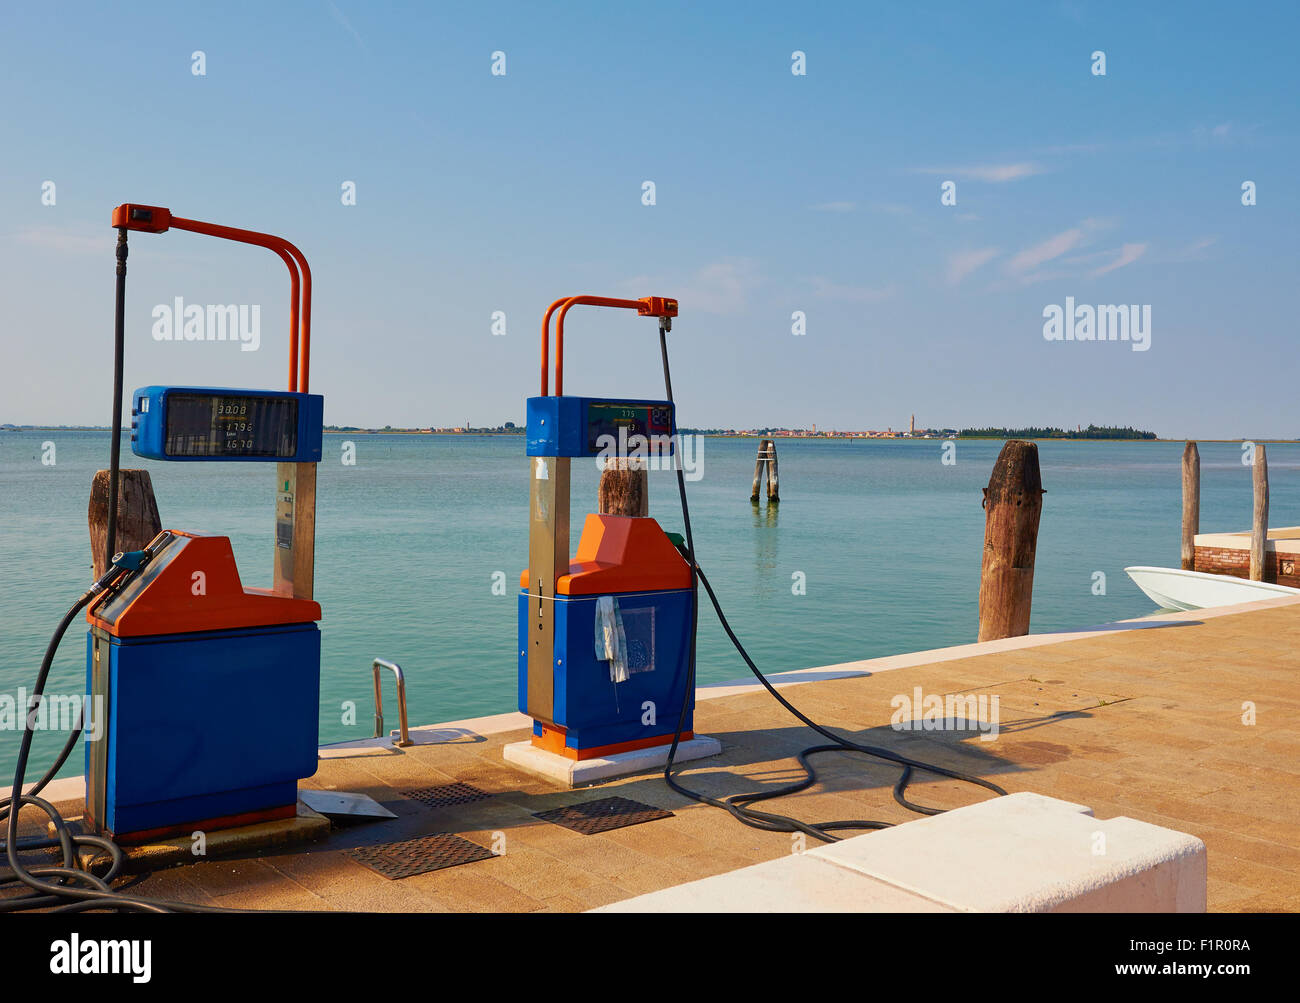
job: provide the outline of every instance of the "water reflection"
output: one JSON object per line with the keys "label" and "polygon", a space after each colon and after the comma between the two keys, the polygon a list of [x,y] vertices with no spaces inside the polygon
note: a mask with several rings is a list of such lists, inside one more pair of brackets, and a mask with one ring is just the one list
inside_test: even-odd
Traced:
{"label": "water reflection", "polygon": [[[755,554],[754,569],[760,573],[759,582],[765,585],[771,581],[770,573],[778,567],[778,545],[779,503],[769,503],[751,502],[753,527],[757,531],[754,535]],[[762,591],[767,592],[769,588],[763,587]]]}

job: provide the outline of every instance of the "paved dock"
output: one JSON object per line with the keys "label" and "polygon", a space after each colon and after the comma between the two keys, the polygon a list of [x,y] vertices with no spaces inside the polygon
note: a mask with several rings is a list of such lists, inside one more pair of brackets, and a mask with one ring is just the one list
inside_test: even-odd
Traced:
{"label": "paved dock", "polygon": [[[1236,610],[1179,614],[1073,635],[1040,636],[813,670],[782,692],[806,713],[856,740],[989,778],[1010,792],[1029,791],[1089,806],[1100,819],[1123,815],[1195,835],[1208,845],[1210,911],[1300,910],[1300,617],[1300,602],[1284,598]],[[720,810],[692,803],[670,791],[658,774],[614,781],[584,790],[564,791],[505,764],[501,746],[526,737],[522,729],[489,733],[453,729],[443,744],[333,750],[306,786],[369,794],[398,815],[394,820],[335,827],[325,841],[240,859],[210,860],[137,877],[136,892],[224,906],[263,909],[411,911],[579,911],[792,853],[792,836],[747,828]],[[726,688],[701,693],[695,728],[722,741],[723,755],[684,766],[683,783],[716,796],[757,790],[802,776],[792,756],[818,740],[762,691]],[[897,768],[861,756],[839,753],[817,757],[819,786],[763,807],[809,820],[865,818],[898,823],[917,818],[891,799]],[[391,881],[353,859],[349,850],[434,833],[453,833],[500,853],[483,860]],[[890,726],[897,696],[921,694],[998,696],[997,739],[985,742],[977,731],[899,731]],[[669,810],[673,816],[586,836],[535,817],[541,811],[615,795]],[[909,788],[912,799],[938,807],[957,807],[988,795],[967,785],[922,776]],[[472,785],[491,796],[459,806],[429,807],[401,792],[458,782]]]}

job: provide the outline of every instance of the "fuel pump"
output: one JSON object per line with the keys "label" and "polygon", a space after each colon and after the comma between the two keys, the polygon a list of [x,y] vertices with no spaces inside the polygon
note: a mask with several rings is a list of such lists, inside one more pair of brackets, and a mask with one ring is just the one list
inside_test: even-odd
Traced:
{"label": "fuel pump", "polygon": [[[87,692],[104,713],[98,736],[86,739],[86,819],[95,831],[125,843],[289,817],[295,813],[298,780],[313,775],[317,764],[321,610],[313,595],[316,466],[322,454],[323,397],[308,393],[311,272],[299,249],[277,236],[184,219],[161,207],[125,204],[114,210],[112,223],[119,231],[119,355],[115,383],[120,396],[120,331],[126,233],[131,230],[159,234],[175,228],[265,247],[279,255],[290,271],[290,360],[287,392],[171,385],[140,388],[132,397],[131,444],[134,454],[162,461],[276,463],[276,501],[273,576],[269,589],[243,585],[228,538],[166,529],[87,605]],[[112,483],[117,474],[115,437]]]}
{"label": "fuel pump", "polygon": [[[832,752],[862,754],[901,768],[893,798],[906,809],[928,816],[943,811],[908,800],[907,791],[915,772],[926,773],[974,785],[1000,796],[1007,792],[981,777],[907,757],[886,748],[858,743],[819,724],[783,696],[753,661],[727,619],[714,588],[698,563],[682,466],[675,463],[685,537],[666,534],[653,519],[588,514],[574,559],[569,561],[569,479],[571,458],[609,455],[610,439],[621,444],[659,434],[676,437],[676,420],[666,336],[679,309],[676,300],[654,297],[632,300],[579,296],[554,301],[545,313],[542,330],[541,396],[527,400],[527,451],[530,461],[530,550],[528,570],[521,575],[518,622],[518,707],[533,718],[532,742],[506,745],[503,754],[512,763],[573,786],[662,764],[666,785],[683,797],[728,811],[739,823],[767,831],[800,832],[826,843],[839,840],[838,831],[886,828],[892,823],[861,819],[810,822],[756,808],[755,804],[804,791],[818,782],[811,757]],[[699,593],[701,585],[725,633],[761,686],[792,716],[828,741],[797,753],[803,780],[719,799],[687,787],[674,772],[681,763],[721,752],[719,742],[693,733]],[[637,310],[638,315],[657,317],[666,401],[568,397],[563,394],[563,322],[569,310],[577,304]],[[548,388],[550,319],[556,310],[555,395]]]}
{"label": "fuel pump", "polygon": [[[682,758],[718,752],[718,742],[705,738],[691,746],[694,693],[688,677],[695,594],[690,566],[675,541],[652,517],[586,514],[575,555],[570,559],[570,473],[573,458],[625,458],[672,451],[676,425],[673,401],[571,396],[563,393],[564,322],[569,310],[578,305],[635,310],[639,316],[656,318],[665,332],[678,312],[677,300],[653,296],[636,300],[577,295],[555,301],[546,312],[542,334],[541,395],[527,400],[526,441],[530,481],[529,566],[521,575],[518,605],[518,708],[533,718],[531,748],[507,747],[506,757],[526,767],[574,781],[572,764],[602,759],[673,743],[681,715]],[[549,335],[552,314],[556,314],[555,394],[549,393]]]}

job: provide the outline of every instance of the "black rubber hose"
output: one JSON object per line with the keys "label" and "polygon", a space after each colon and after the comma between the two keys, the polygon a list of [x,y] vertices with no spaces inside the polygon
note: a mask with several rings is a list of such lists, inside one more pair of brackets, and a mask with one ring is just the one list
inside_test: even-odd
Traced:
{"label": "black rubber hose", "polygon": [[[53,765],[28,792],[22,791],[33,732],[25,717],[11,796],[0,800],[0,822],[7,822],[6,837],[0,844],[10,867],[0,873],[0,887],[18,881],[32,889],[30,894],[0,898],[0,913],[36,909],[69,912],[103,909],[154,912],[235,912],[244,911],[124,895],[114,892],[109,884],[120,872],[126,860],[122,851],[110,838],[72,832],[54,807],[37,795],[54,778],[76,746],[84,726],[84,705],[82,714]],[[30,699],[33,713],[39,705],[54,656],[74,617],[93,599],[128,570],[115,564],[123,398],[125,286],[128,250],[127,227],[118,228],[114,332],[113,404],[105,564],[105,574],[65,613],[47,647]],[[43,811],[55,833],[53,838],[18,839],[18,817],[24,805]],[[52,848],[60,849],[61,865],[28,867],[19,860],[19,852]],[[109,854],[109,866],[101,877],[84,869],[78,847],[94,847]]]}
{"label": "black rubber hose", "polygon": [[[39,909],[76,912],[97,909],[156,912],[231,912],[242,911],[125,895],[115,892],[109,884],[121,871],[125,855],[111,839],[89,834],[73,833],[53,805],[37,796],[69,754],[80,729],[69,737],[59,760],[29,792],[22,791],[34,731],[25,715],[11,794],[0,800],[0,819],[7,823],[3,849],[9,871],[0,873],[0,887],[18,881],[30,888],[32,893],[0,899],[0,913]],[[115,565],[67,611],[50,640],[32,690],[30,712],[38,709],[55,654],[74,617],[122,570]],[[35,807],[44,813],[54,831],[53,838],[18,840],[18,819],[22,807]],[[28,867],[19,858],[19,851],[56,847],[60,847],[59,864]],[[102,876],[86,870],[78,852],[79,847],[93,847],[109,853],[109,866]]]}
{"label": "black rubber hose", "polygon": [[114,334],[114,363],[110,458],[110,469],[106,545],[104,564],[106,570],[111,563],[116,552],[116,531],[119,483],[121,431],[121,414],[123,398],[124,340],[124,318],[128,247],[127,240],[128,229],[120,226],[116,250],[117,265],[116,276]]}
{"label": "black rubber hose", "polygon": [[[830,752],[851,752],[871,756],[903,767],[893,790],[894,799],[902,806],[921,815],[937,815],[946,810],[916,804],[905,797],[914,769],[979,786],[1003,797],[1007,791],[980,777],[905,757],[884,748],[859,744],[832,732],[810,719],[779,693],[753,661],[728,622],[714,590],[696,560],[682,462],[675,463],[685,532],[684,555],[691,569],[692,614],[686,686],[663,777],[671,789],[693,800],[726,810],[745,825],[769,831],[802,832],[824,842],[839,841],[830,831],[889,828],[893,823],[870,820],[841,820],[809,824],[792,817],[748,808],[752,803],[797,793],[816,784],[816,774],[809,757]],[[789,712],[807,726],[830,740],[832,744],[809,747],[796,756],[806,775],[803,781],[758,793],[716,799],[684,787],[673,776],[674,761],[685,724],[686,710],[695,691],[699,582],[703,584],[725,632],[757,680]],[[667,325],[660,321],[660,344],[667,401],[674,404],[666,339]]]}

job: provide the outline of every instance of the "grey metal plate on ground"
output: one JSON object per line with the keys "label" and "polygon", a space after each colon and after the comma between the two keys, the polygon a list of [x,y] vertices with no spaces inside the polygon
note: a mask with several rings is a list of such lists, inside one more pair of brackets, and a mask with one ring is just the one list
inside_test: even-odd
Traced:
{"label": "grey metal plate on ground", "polygon": [[625,798],[613,796],[579,804],[562,807],[535,814],[534,817],[559,825],[586,835],[597,834],[615,829],[673,816],[673,812]]}
{"label": "grey metal plate on ground", "polygon": [[487,859],[494,855],[490,850],[457,835],[446,833],[438,833],[395,842],[358,847],[345,852],[358,862],[385,877],[394,880],[432,871]]}
{"label": "grey metal plate on ground", "polygon": [[395,814],[367,795],[355,793],[306,789],[299,789],[299,800],[318,813],[330,817],[369,818],[397,818]]}
{"label": "grey metal plate on ground", "polygon": [[490,793],[481,790],[467,783],[457,782],[448,784],[410,790],[401,791],[402,796],[422,803],[429,807],[440,807],[470,803],[491,797]]}

